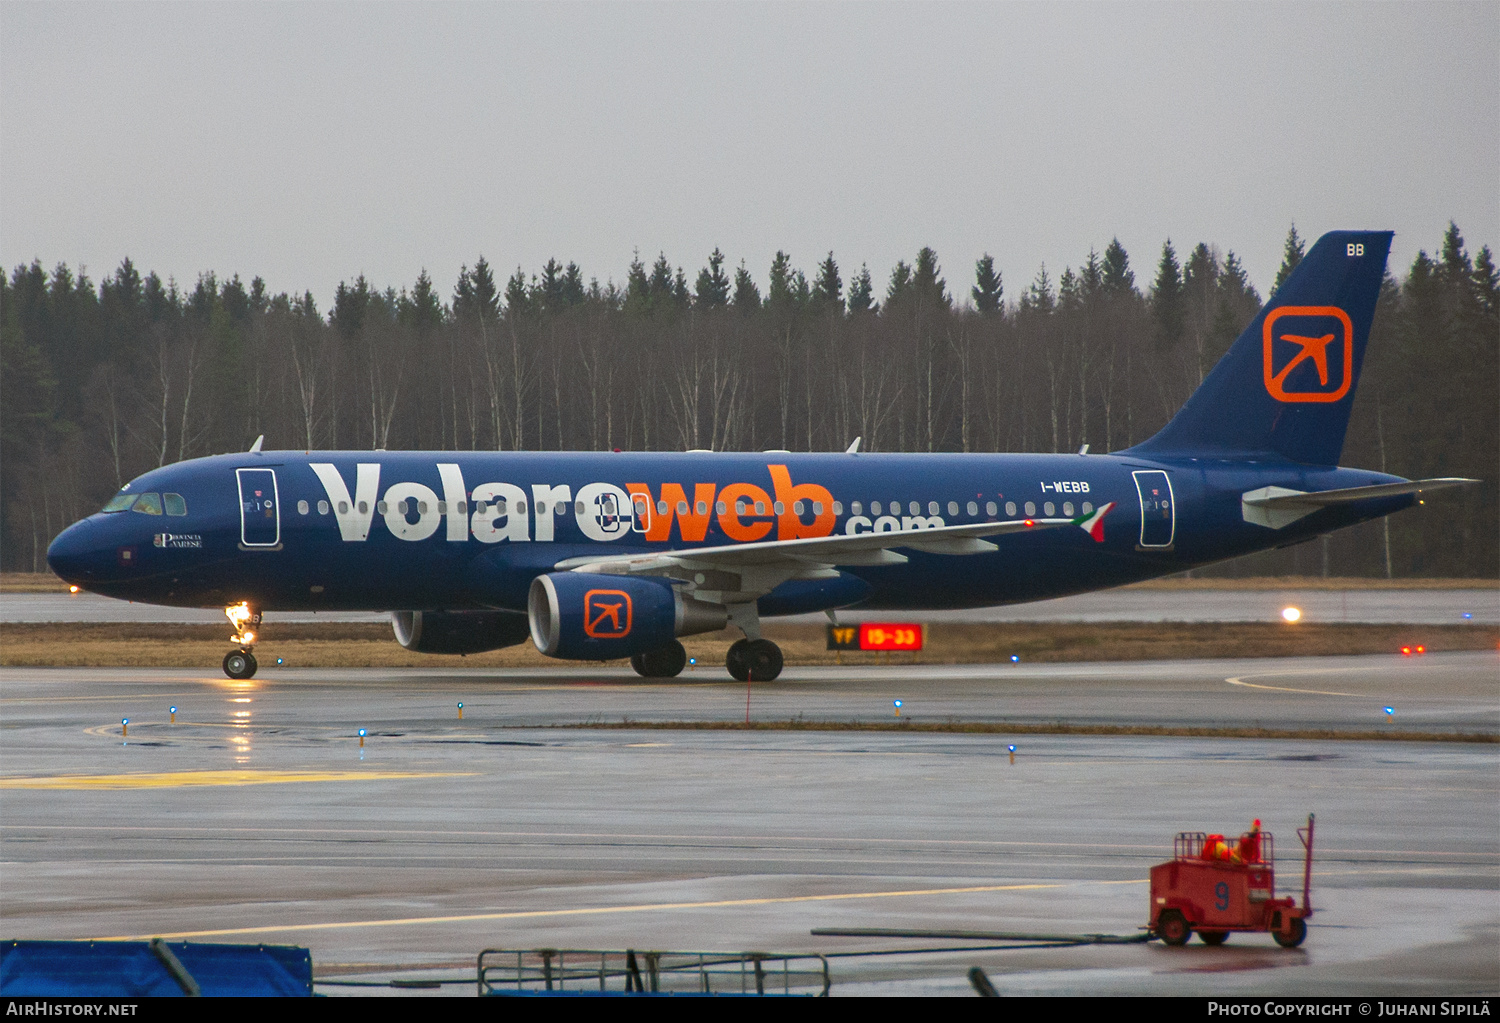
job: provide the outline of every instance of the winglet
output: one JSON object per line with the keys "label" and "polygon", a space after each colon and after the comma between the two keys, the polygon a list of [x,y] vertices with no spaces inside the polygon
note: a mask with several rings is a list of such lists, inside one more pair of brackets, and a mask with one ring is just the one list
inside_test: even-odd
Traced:
{"label": "winglet", "polygon": [[262,452],[262,446],[264,439],[264,434],[258,436],[249,449],[249,453],[256,453],[258,454]]}
{"label": "winglet", "polygon": [[862,436],[860,437],[856,437],[846,450],[846,454],[855,454],[859,452]]}
{"label": "winglet", "polygon": [[1103,520],[1106,514],[1115,507],[1116,502],[1109,502],[1092,513],[1073,519],[1074,523],[1090,535],[1095,541],[1100,543],[1104,542]]}

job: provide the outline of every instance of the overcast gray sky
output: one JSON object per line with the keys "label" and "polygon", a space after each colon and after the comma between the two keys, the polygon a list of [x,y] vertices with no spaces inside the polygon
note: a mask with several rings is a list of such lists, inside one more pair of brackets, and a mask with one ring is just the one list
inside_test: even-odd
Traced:
{"label": "overcast gray sky", "polygon": [[554,256],[619,282],[636,248],[648,263],[660,250],[692,276],[716,245],[761,281],[778,247],[808,272],[831,248],[848,277],[867,261],[882,291],[893,262],[932,244],[954,289],[966,297],[976,257],[993,253],[1013,300],[1044,260],[1054,275],[1118,235],[1145,284],[1168,235],[1182,254],[1200,239],[1239,253],[1264,294],[1290,221],[1307,237],[1336,228],[1395,228],[1398,274],[1455,219],[1474,250],[1500,240],[1500,4],[776,4],[98,4],[9,2],[0,11],[0,260],[85,263],[97,282],[125,257],[189,284],[201,270],[264,276],[272,291],[310,289],[326,311],[336,282],[363,273],[376,285],[409,285],[424,266],[448,296],[460,266],[484,254],[501,274]]}

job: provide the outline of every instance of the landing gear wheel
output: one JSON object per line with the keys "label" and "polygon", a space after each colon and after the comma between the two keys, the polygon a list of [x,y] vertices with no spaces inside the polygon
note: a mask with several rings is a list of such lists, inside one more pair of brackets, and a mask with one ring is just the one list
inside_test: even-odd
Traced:
{"label": "landing gear wheel", "polygon": [[1291,920],[1290,933],[1284,934],[1280,931],[1272,931],[1273,937],[1277,944],[1285,948],[1292,948],[1300,946],[1306,938],[1306,927],[1305,920],[1300,917],[1296,917]]}
{"label": "landing gear wheel", "polygon": [[254,676],[258,668],[258,664],[254,655],[247,650],[235,650],[227,654],[223,661],[223,670],[229,678],[239,680],[249,679]]}
{"label": "landing gear wheel", "polygon": [[1174,909],[1164,911],[1159,915],[1157,925],[1157,934],[1165,944],[1175,947],[1185,945],[1190,938],[1192,932],[1190,926],[1180,911]]}
{"label": "landing gear wheel", "polygon": [[746,650],[750,643],[749,639],[741,639],[730,646],[726,654],[726,666],[732,677],[739,681],[749,681],[749,668],[746,662]]}
{"label": "landing gear wheel", "polygon": [[[734,676],[743,681],[757,681],[764,682],[776,679],[782,671],[783,665],[782,653],[776,644],[768,640],[759,639],[747,641],[739,659],[745,674]],[[731,662],[731,673],[734,668]]]}
{"label": "landing gear wheel", "polygon": [[1199,930],[1199,936],[1204,944],[1211,946],[1219,946],[1225,943],[1229,935],[1228,931],[1205,931]]}
{"label": "landing gear wheel", "polygon": [[687,660],[685,650],[680,642],[674,640],[662,647],[631,656],[631,665],[638,675],[649,678],[669,678],[677,676],[685,668]]}

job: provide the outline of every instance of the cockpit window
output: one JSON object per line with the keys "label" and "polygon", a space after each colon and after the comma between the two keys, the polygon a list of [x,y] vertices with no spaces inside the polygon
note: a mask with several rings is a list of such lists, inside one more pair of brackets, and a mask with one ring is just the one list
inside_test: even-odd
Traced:
{"label": "cockpit window", "polygon": [[156,493],[143,493],[137,497],[131,510],[138,513],[158,516],[162,514],[162,504],[160,495]]}
{"label": "cockpit window", "polygon": [[128,493],[119,493],[106,504],[102,510],[103,513],[112,513],[125,511],[133,504],[136,499],[137,495]]}
{"label": "cockpit window", "polygon": [[171,493],[167,493],[163,495],[166,514],[170,516],[185,516],[187,513],[186,503],[184,499],[181,495]]}

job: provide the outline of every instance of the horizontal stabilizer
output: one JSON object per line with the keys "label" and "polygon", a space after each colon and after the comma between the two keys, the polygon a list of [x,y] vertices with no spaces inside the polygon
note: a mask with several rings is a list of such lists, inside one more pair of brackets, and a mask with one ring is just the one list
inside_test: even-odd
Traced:
{"label": "horizontal stabilizer", "polygon": [[1244,521],[1278,530],[1324,507],[1372,499],[1422,493],[1459,486],[1471,485],[1481,481],[1467,478],[1437,478],[1424,480],[1313,492],[1304,492],[1272,486],[1242,494],[1242,513]]}

